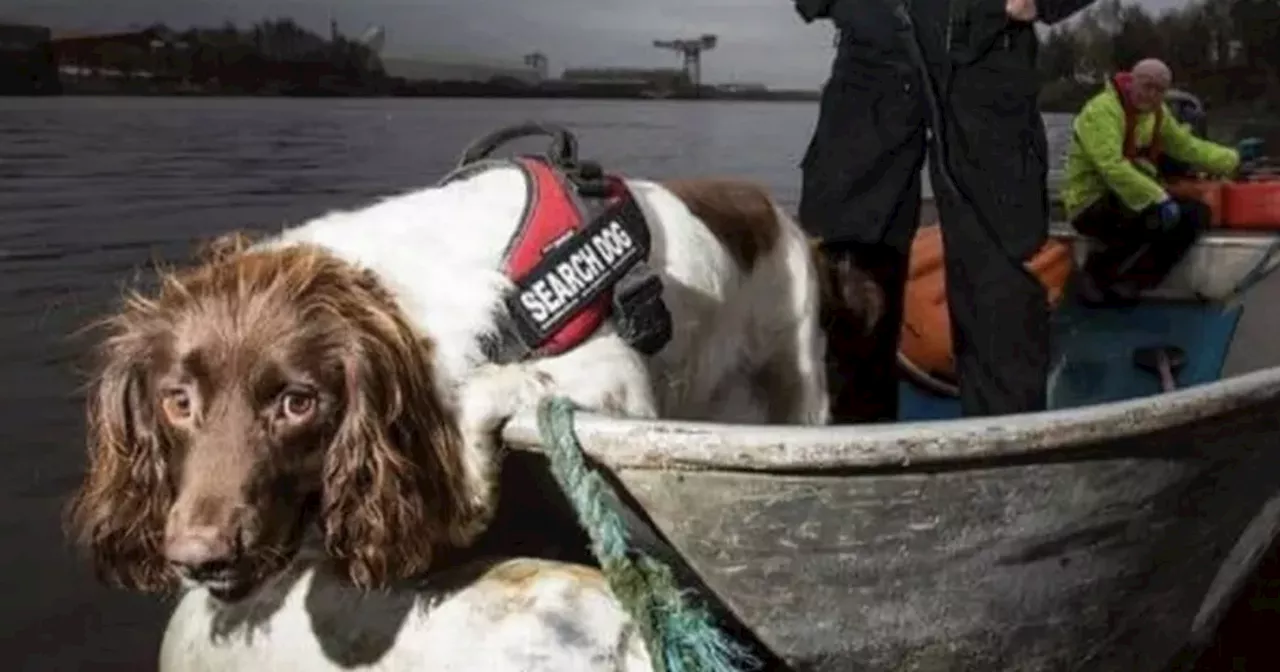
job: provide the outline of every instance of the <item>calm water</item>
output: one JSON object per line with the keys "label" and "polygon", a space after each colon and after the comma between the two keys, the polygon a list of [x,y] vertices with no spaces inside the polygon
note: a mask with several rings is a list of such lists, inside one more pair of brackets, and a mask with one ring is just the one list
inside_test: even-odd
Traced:
{"label": "calm water", "polygon": [[[816,104],[539,101],[370,101],[83,99],[0,100],[0,452],[0,536],[11,548],[0,556],[0,635],[4,669],[40,670],[152,670],[166,606],[154,598],[101,589],[65,546],[59,527],[59,509],[81,472],[83,430],[71,332],[99,313],[136,269],[153,259],[181,260],[194,240],[237,227],[268,227],[432,181],[448,169],[466,142],[498,126],[537,117],[570,124],[579,134],[582,153],[620,171],[655,176],[731,173],[764,182],[792,207],[798,197],[798,163],[817,114]],[[1054,157],[1060,156],[1066,120],[1048,119]]]}

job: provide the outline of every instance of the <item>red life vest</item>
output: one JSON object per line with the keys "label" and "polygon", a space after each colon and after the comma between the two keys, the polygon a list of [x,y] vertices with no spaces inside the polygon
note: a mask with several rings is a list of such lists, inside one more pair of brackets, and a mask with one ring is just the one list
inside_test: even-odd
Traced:
{"label": "red life vest", "polygon": [[1145,159],[1155,165],[1162,153],[1162,143],[1163,105],[1157,106],[1153,112],[1154,118],[1151,142],[1145,147],[1138,147],[1136,135],[1137,123],[1141,112],[1132,106],[1129,99],[1129,91],[1133,78],[1129,72],[1116,73],[1112,80],[1125,113],[1125,126],[1123,150],[1123,156],[1129,160]]}

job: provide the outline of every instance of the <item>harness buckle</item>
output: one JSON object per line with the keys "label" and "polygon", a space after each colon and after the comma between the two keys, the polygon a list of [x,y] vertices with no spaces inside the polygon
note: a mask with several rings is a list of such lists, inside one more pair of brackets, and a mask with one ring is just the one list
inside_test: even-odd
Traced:
{"label": "harness buckle", "polygon": [[572,172],[567,173],[574,184],[580,197],[592,199],[605,199],[609,197],[612,191],[609,184],[599,163],[592,161],[583,161],[574,166]]}
{"label": "harness buckle", "polygon": [[644,261],[634,266],[616,283],[613,294],[613,321],[620,336],[632,347],[646,356],[652,356],[661,350],[672,337],[672,319],[668,308],[662,299],[662,280]]}

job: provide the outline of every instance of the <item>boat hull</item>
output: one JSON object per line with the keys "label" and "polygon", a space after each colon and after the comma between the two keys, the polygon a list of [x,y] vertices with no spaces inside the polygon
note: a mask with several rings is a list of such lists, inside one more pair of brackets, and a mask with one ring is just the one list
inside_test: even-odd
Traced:
{"label": "boat hull", "polygon": [[[1252,283],[1255,270],[1275,267],[1271,237],[1215,235],[1204,239],[1152,297],[1226,301],[1245,305],[1222,369],[1223,380],[1139,398],[1015,416],[836,427],[775,427],[630,421],[579,413],[574,428],[585,450],[614,477],[634,516],[638,540],[680,566],[687,581],[728,613],[792,670],[891,672],[925,670],[1158,672],[1194,660],[1277,536],[1280,519],[1280,362],[1275,346],[1280,274]],[[516,449],[541,451],[533,416],[521,415],[503,433]],[[1059,230],[1083,256],[1088,243]]]}
{"label": "boat hull", "polygon": [[[1218,623],[1280,529],[1280,435],[1280,378],[1217,400],[1233,407],[1201,418],[1186,410],[1192,390],[1131,403],[1118,414],[1088,418],[1089,410],[1048,413],[1065,422],[1058,445],[1045,446],[1045,434],[1008,426],[988,432],[966,420],[923,424],[953,427],[930,432],[913,427],[850,439],[842,452],[834,434],[823,441],[762,430],[757,440],[705,426],[620,428],[607,420],[580,422],[579,432],[597,458],[615,450],[613,473],[647,519],[718,600],[793,670],[1083,670],[1156,672],[1193,657],[1213,636]],[[777,458],[756,465],[714,466],[697,457],[752,444]],[[1185,418],[1153,430],[1140,405],[1154,401]],[[952,439],[959,459],[941,459],[918,446],[946,449],[946,433],[958,425]],[[870,446],[887,441],[897,445],[898,459],[886,460]],[[1107,437],[1107,427],[1127,416],[1135,426]],[[986,450],[964,451],[987,432]],[[532,440],[529,427],[511,432]],[[1025,443],[1004,441],[1021,433]]]}
{"label": "boat hull", "polygon": [[[1205,642],[1280,523],[1280,508],[1268,503],[1276,488],[1280,465],[1275,418],[1280,404],[1268,403],[1247,411],[1142,437],[1097,443],[1048,458],[1008,463],[984,462],[941,469],[926,466],[860,474],[765,475],[710,471],[673,475],[656,470],[622,469],[618,476],[659,528],[737,616],[795,670],[1165,670],[1187,642]],[[1266,532],[1243,534],[1251,522]]]}

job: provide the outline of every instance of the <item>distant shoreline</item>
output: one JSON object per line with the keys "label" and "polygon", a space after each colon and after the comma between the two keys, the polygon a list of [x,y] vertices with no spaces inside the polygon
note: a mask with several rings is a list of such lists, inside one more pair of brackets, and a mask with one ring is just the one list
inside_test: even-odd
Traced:
{"label": "distant shoreline", "polygon": [[695,102],[818,102],[819,95],[790,94],[772,95],[708,95],[700,96],[686,95],[654,96],[619,94],[598,94],[575,92],[486,93],[468,92],[396,94],[259,93],[247,92],[223,92],[215,93],[168,91],[145,92],[103,91],[84,90],[80,91],[66,91],[59,95],[66,97],[174,97],[197,98],[315,98],[338,99],[417,99],[434,98],[457,99],[558,99],[581,100],[626,100],[652,102],[672,101]]}
{"label": "distant shoreline", "polygon": [[[515,88],[495,87],[486,83],[456,82],[416,86],[382,91],[350,91],[299,87],[269,91],[228,89],[215,91],[188,89],[172,86],[134,86],[94,83],[66,83],[60,92],[52,94],[64,96],[234,98],[316,98],[339,99],[440,98],[453,99],[548,99],[587,100],[759,102],[820,102],[821,91],[772,90],[760,91],[729,91],[709,90],[696,94],[689,92],[675,92],[660,95],[631,89],[618,90],[613,87]],[[1046,114],[1074,114],[1079,106],[1065,105],[1055,100],[1041,102],[1040,111]],[[1229,113],[1233,108],[1219,111]]]}
{"label": "distant shoreline", "polygon": [[[708,88],[699,93],[680,91],[658,94],[625,86],[559,84],[521,87],[485,82],[443,82],[399,83],[373,90],[359,86],[336,86],[314,87],[291,85],[256,90],[227,87],[218,90],[138,80],[129,81],[82,80],[64,82],[60,90],[37,92],[0,89],[0,98],[9,96],[126,97],[257,98],[391,99],[397,98],[582,100],[760,102],[820,102],[821,91],[789,90],[728,91]],[[1256,107],[1230,103],[1210,108],[1211,128],[1225,124],[1233,126],[1261,118]],[[1079,107],[1046,91],[1039,104],[1042,114],[1075,114]]]}
{"label": "distant shoreline", "polygon": [[[78,87],[73,85],[54,95],[74,96],[228,98],[328,98],[377,99],[400,98],[501,99],[567,99],[590,100],[761,102],[820,102],[821,91],[709,92],[695,95],[691,93],[673,93],[669,95],[655,95],[626,91],[608,91],[537,89],[500,91],[486,90],[484,85],[469,86],[463,85],[442,87],[437,90],[427,90],[384,92],[298,91],[193,91],[168,87],[143,90],[133,90],[114,87]],[[1041,113],[1074,114],[1077,109],[1057,104],[1041,104]]]}
{"label": "distant shoreline", "polygon": [[313,98],[470,98],[662,100],[696,101],[701,100],[759,102],[814,102],[820,99],[820,91],[754,89],[740,90],[712,87],[660,90],[628,84],[563,82],[557,81],[534,85],[511,82],[437,81],[410,82],[405,80],[387,79],[370,82],[348,81],[337,79],[316,82],[272,81],[250,84],[235,82],[200,84],[142,79],[64,78],[60,90],[52,95],[81,96],[103,96],[278,97]]}

